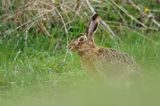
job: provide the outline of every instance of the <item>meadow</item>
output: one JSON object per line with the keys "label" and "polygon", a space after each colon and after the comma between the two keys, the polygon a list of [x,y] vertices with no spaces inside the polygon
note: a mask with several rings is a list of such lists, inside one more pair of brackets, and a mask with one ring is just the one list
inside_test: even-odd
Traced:
{"label": "meadow", "polygon": [[[73,10],[70,8],[75,2],[67,1],[60,5],[61,2],[57,0],[53,1],[47,0],[36,1],[28,0],[30,1],[22,0],[19,2],[16,0],[7,0],[6,5],[3,0],[0,3],[4,5],[0,11],[0,106],[33,106],[37,105],[42,106],[46,105],[47,106],[55,105],[59,106],[68,105],[72,106],[79,105],[93,106],[100,105],[104,106],[109,105],[150,106],[152,105],[159,106],[160,90],[160,32],[160,27],[156,25],[159,24],[160,20],[157,19],[155,23],[147,18],[139,22],[137,26],[137,22],[140,12],[138,11],[128,3],[122,3],[121,0],[117,0],[117,8],[113,1],[109,3],[105,0],[101,2],[96,0],[92,2],[90,1],[93,7],[98,13],[105,23],[107,23],[116,36],[113,36],[107,28],[102,24],[100,24],[99,28],[95,34],[94,39],[97,45],[117,49],[125,52],[132,56],[140,67],[140,72],[142,76],[136,84],[130,87],[116,86],[109,84],[103,85],[96,81],[89,75],[83,69],[80,64],[79,56],[75,53],[71,53],[67,48],[67,44],[78,34],[84,31],[86,24],[92,13],[89,7],[84,3],[81,4],[81,8],[77,7],[79,2],[76,3],[77,10]],[[137,4],[141,4],[142,13],[146,9],[150,9],[145,13],[152,12],[156,16],[160,16],[160,4],[154,2],[154,0],[147,1],[139,0],[132,0]],[[56,13],[52,13],[52,6],[55,6]],[[11,3],[7,5],[8,1]]]}

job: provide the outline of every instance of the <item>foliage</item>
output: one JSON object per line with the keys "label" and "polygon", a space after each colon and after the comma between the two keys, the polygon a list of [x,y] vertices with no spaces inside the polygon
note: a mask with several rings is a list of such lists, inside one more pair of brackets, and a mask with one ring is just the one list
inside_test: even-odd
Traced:
{"label": "foliage", "polygon": [[[23,97],[27,94],[32,96],[32,92],[41,92],[52,94],[63,91],[61,89],[69,87],[77,86],[84,82],[91,81],[91,77],[87,75],[80,65],[79,57],[75,54],[67,51],[66,47],[69,41],[74,38],[77,34],[83,32],[90,16],[93,14],[85,0],[19,0],[1,0],[0,2],[2,6],[0,10],[0,103],[2,103],[10,97]],[[127,2],[128,0],[90,0],[91,5],[100,16],[103,21],[108,25],[116,36],[112,38],[112,35],[105,26],[106,25],[101,24],[94,37],[95,42],[100,46],[111,47],[126,52],[134,57],[134,58],[141,68],[141,74],[144,76],[142,85],[137,85],[133,87],[137,89],[128,89],[128,95],[132,94],[136,92],[144,94],[149,94],[153,91],[152,95],[158,92],[159,73],[160,48],[159,50],[160,42],[160,33],[158,23],[160,22],[159,18],[160,12],[158,9],[159,4],[152,0],[147,1],[139,0],[133,0],[136,5],[140,8],[140,12],[134,6]],[[145,8],[148,8],[155,18],[155,22],[146,17],[142,18],[145,20],[139,20]],[[114,93],[113,87],[109,87],[109,92]],[[149,12],[144,14],[148,16]]]}

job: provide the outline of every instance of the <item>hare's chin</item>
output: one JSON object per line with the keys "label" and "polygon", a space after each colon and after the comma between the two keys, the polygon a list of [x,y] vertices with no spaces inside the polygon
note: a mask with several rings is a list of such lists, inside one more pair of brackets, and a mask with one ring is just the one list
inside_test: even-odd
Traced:
{"label": "hare's chin", "polygon": [[78,50],[73,49],[69,51],[73,52],[76,52]]}
{"label": "hare's chin", "polygon": [[74,47],[70,47],[69,50],[73,52],[76,51]]}

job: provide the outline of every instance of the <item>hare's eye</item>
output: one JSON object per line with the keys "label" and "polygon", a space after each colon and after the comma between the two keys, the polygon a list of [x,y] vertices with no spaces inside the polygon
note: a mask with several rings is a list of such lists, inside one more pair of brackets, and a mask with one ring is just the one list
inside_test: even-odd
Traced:
{"label": "hare's eye", "polygon": [[80,37],[78,41],[80,42],[84,42],[85,40],[85,38],[84,37]]}

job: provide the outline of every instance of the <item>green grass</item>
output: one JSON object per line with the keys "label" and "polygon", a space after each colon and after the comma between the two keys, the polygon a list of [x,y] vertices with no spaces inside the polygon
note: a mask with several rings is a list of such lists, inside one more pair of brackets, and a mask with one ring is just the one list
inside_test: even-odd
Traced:
{"label": "green grass", "polygon": [[[44,98],[47,97],[44,93],[48,93],[48,95],[55,94],[58,92],[60,92],[69,87],[76,86],[80,85],[80,83],[88,81],[92,79],[85,72],[80,65],[79,57],[75,53],[71,54],[68,54],[65,61],[64,60],[66,53],[66,47],[65,40],[61,49],[55,49],[53,45],[56,39],[52,38],[50,44],[48,38],[44,36],[35,37],[31,35],[28,41],[28,45],[26,45],[18,39],[13,38],[5,39],[1,39],[0,50],[0,98],[0,102],[5,104],[9,99],[7,98],[24,98],[24,103],[29,99],[30,102],[32,103],[30,100],[33,94],[36,98],[37,93],[40,94],[45,95]],[[143,76],[143,84],[134,86],[135,89],[128,89],[123,91],[124,93],[127,92],[127,95],[134,94],[131,92],[137,92],[141,94],[141,96],[151,94],[156,94],[158,86],[160,71],[159,73],[160,48],[159,50],[160,41],[159,32],[151,32],[145,35],[149,38],[155,40],[155,44],[152,41],[146,40],[144,38],[133,32],[124,31],[121,37],[114,40],[108,37],[98,35],[102,33],[99,29],[95,35],[95,40],[98,45],[107,47],[111,47],[128,53],[133,56],[142,69],[141,73]],[[113,87],[108,87],[107,89],[114,93],[111,89]],[[28,98],[25,102],[26,94]],[[48,101],[48,100],[42,98],[43,100]],[[103,37],[105,40],[101,41]],[[116,92],[119,92],[118,88]],[[11,101],[6,103],[12,103]]]}
{"label": "green grass", "polygon": [[[129,30],[128,28],[124,27],[117,33],[117,37],[113,39],[110,37],[109,33],[100,26],[98,30],[95,34],[94,39],[97,45],[117,49],[126,52],[133,57],[141,69],[142,78],[140,78],[138,83],[130,87],[123,87],[122,85],[116,86],[111,82],[107,80],[107,84],[103,84],[95,80],[90,76],[86,74],[85,70],[83,70],[80,64],[79,56],[75,53],[67,53],[66,46],[66,34],[63,29],[61,23],[57,22],[54,27],[48,30],[51,35],[53,35],[49,39],[45,34],[39,33],[34,28],[29,30],[28,35],[29,35],[27,40],[25,40],[25,33],[20,29],[11,33],[5,33],[5,37],[0,37],[0,106],[33,106],[37,105],[42,106],[46,105],[49,106],[53,106],[54,105],[59,106],[63,104],[71,106],[83,105],[90,106],[105,104],[111,105],[128,106],[148,106],[155,105],[159,106],[159,102],[160,94],[159,90],[160,86],[160,64],[160,31],[144,31],[140,29],[135,29]],[[86,19],[82,20],[77,18],[75,21],[67,25],[68,33],[68,40],[75,38],[75,36],[85,30]],[[98,8],[97,10],[104,19],[111,21],[117,21],[121,18],[116,14],[112,14],[117,10],[112,8],[114,7],[107,8],[105,3],[102,8]],[[10,23],[2,25],[0,24],[0,30],[3,31],[7,29],[14,29],[14,23]],[[125,5],[124,7],[131,13],[133,13],[137,17],[138,14],[129,6]],[[144,7],[152,8],[153,3],[148,2],[143,2]],[[57,42],[60,38],[60,46],[56,47]],[[134,30],[144,33],[141,35],[133,31]],[[131,20],[127,17],[125,17],[129,24]],[[136,0],[136,3],[143,3],[139,0]]]}

